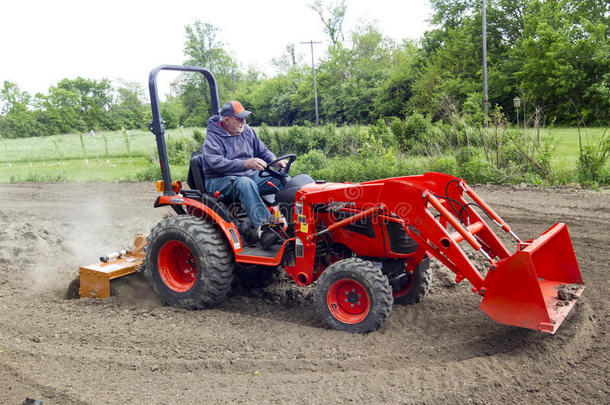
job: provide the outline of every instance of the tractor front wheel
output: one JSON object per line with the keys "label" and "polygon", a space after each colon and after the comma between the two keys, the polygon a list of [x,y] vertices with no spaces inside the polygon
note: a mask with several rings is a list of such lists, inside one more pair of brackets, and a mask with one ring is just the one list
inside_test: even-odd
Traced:
{"label": "tractor front wheel", "polygon": [[387,278],[377,266],[358,258],[348,258],[337,262],[327,267],[318,280],[315,289],[314,299],[317,311],[329,326],[337,330],[355,333],[368,333],[378,329],[391,313],[393,301],[392,296],[392,291]]}
{"label": "tractor front wheel", "polygon": [[[429,259],[427,254],[415,268],[412,274],[406,270],[406,264],[403,259],[396,261],[395,266],[391,266],[386,262],[384,265],[384,273],[388,276],[395,304],[402,305],[410,305],[420,302],[430,289],[431,277],[431,271],[429,267]],[[398,267],[398,271],[390,269],[388,272],[385,267]]]}
{"label": "tractor front wheel", "polygon": [[162,300],[172,306],[190,309],[204,308],[218,303],[230,291],[234,270],[233,254],[222,232],[212,224],[194,216],[179,215],[164,219],[152,229],[147,239],[145,267],[145,273],[153,289]]}

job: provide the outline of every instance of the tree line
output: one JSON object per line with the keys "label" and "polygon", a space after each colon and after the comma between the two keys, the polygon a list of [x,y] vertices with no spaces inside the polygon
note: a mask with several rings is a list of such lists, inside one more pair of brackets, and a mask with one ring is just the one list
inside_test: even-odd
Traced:
{"label": "tree line", "polygon": [[[483,107],[482,84],[482,17],[480,0],[430,0],[433,12],[430,20],[433,26],[420,40],[393,41],[384,35],[381,26],[365,24],[346,34],[342,26],[347,7],[344,1],[325,4],[318,0],[311,5],[311,10],[319,16],[330,44],[325,55],[315,67],[321,121],[339,124],[372,124],[383,118],[405,119],[417,112],[436,122],[461,113],[480,114]],[[489,101],[491,108],[515,118],[513,99],[518,96],[527,121],[534,116],[559,124],[607,125],[610,119],[610,4],[605,0],[488,0],[487,25]],[[108,130],[144,128],[151,116],[140,85],[123,82],[115,89],[107,79],[97,81],[78,77],[61,81],[45,94],[30,95],[20,90],[17,84],[5,81],[0,91],[0,135],[9,138],[104,129]],[[242,68],[219,37],[219,27],[196,20],[185,28],[184,64],[208,67],[217,79],[221,101],[237,98],[252,112],[250,123],[256,125],[285,126],[315,122],[314,97],[311,66],[297,55],[296,44],[288,44],[284,53],[272,61],[278,73],[269,76],[253,68]],[[199,75],[185,75],[161,109],[168,128],[178,126],[204,126],[210,113],[207,85]]]}

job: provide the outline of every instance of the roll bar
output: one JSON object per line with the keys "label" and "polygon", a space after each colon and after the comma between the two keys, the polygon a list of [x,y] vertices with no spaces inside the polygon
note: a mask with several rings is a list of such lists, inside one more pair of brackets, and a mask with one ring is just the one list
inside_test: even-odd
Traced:
{"label": "roll bar", "polygon": [[161,117],[160,107],[157,86],[157,75],[162,70],[166,70],[190,72],[200,72],[207,80],[209,85],[212,105],[212,113],[217,116],[220,110],[219,105],[219,100],[216,81],[212,73],[207,69],[201,67],[191,66],[169,65],[160,65],[151,70],[149,77],[149,89],[152,113],[152,120],[149,124],[150,131],[155,135],[158,149],[160,166],[164,183],[164,195],[174,195],[172,188],[172,183],[166,145],[164,136],[165,132],[164,126],[164,122]]}

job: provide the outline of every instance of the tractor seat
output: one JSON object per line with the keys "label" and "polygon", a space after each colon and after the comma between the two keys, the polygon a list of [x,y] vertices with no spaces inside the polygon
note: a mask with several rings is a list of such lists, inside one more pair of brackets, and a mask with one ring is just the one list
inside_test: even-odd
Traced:
{"label": "tractor seat", "polygon": [[[206,190],[205,183],[205,176],[203,172],[203,154],[198,151],[192,153],[188,172],[187,183],[192,190],[199,190],[203,194],[213,195],[214,193],[210,190]],[[261,195],[263,201],[267,206],[271,206],[275,205],[275,194]],[[225,196],[224,200],[230,204],[228,200],[229,196]]]}

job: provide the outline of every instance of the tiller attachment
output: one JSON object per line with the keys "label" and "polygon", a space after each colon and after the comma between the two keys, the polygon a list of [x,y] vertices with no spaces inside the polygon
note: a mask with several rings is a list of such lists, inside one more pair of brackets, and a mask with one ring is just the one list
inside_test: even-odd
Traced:
{"label": "tiller attachment", "polygon": [[79,294],[81,298],[106,298],[110,296],[110,281],[117,278],[139,271],[143,262],[145,255],[144,248],[146,244],[146,238],[139,233],[134,240],[134,250],[119,250],[100,257],[100,263],[79,267]]}
{"label": "tiller attachment", "polygon": [[480,308],[495,321],[506,324],[553,333],[557,330],[583,291],[584,286],[566,225],[558,222],[537,238],[518,244],[518,249],[516,253],[493,264],[485,280],[485,292]]}

